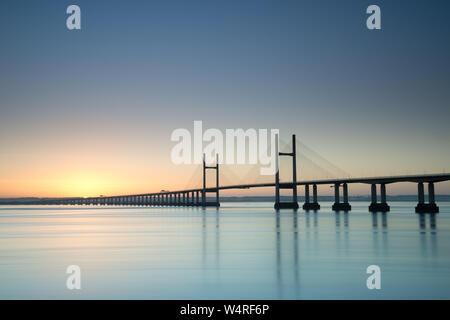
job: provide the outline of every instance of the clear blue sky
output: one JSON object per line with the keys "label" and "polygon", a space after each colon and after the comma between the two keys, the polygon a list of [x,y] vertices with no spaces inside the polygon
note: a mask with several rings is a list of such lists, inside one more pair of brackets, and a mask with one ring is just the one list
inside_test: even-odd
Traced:
{"label": "clear blue sky", "polygon": [[[143,191],[173,186],[183,177],[184,170],[170,164],[170,132],[179,127],[192,128],[192,120],[203,120],[206,127],[227,128],[279,128],[286,139],[293,132],[304,142],[353,176],[401,173],[450,171],[450,58],[450,1],[248,1],[44,1],[2,0],[0,4],[0,157],[0,196],[53,194],[68,184],[78,185],[59,194],[72,194],[86,187],[82,179],[93,188],[106,188],[106,192]],[[382,30],[370,31],[365,27],[366,9],[369,4],[379,4],[382,14]],[[71,3],[81,6],[82,31],[66,30],[66,9]],[[450,187],[446,185],[438,191],[450,192]],[[165,174],[175,173],[175,177],[166,180]]]}

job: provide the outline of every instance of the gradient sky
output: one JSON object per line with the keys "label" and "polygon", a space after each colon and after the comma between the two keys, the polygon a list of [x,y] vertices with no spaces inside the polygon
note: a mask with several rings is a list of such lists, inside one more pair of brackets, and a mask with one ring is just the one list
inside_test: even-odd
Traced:
{"label": "gradient sky", "polygon": [[[260,0],[222,1],[80,1],[37,1],[1,0],[0,8],[0,197],[21,196],[86,196],[149,192],[187,187],[196,166],[176,166],[170,161],[171,133],[176,128],[192,129],[194,120],[203,120],[204,128],[279,128],[284,141],[293,133],[304,143],[353,177],[364,176],[450,171],[450,44],[449,1],[264,1]],[[369,4],[379,4],[382,14],[382,30],[370,31],[365,27],[366,9]],[[82,31],[69,31],[66,27],[66,8],[71,4],[80,5],[82,15]],[[395,188],[395,193],[413,193],[416,187],[411,184],[402,184]],[[450,183],[443,183],[436,186],[437,193],[450,193]],[[368,193],[369,188],[365,186],[354,190],[358,193]],[[312,174],[306,170],[300,173],[300,179]]]}

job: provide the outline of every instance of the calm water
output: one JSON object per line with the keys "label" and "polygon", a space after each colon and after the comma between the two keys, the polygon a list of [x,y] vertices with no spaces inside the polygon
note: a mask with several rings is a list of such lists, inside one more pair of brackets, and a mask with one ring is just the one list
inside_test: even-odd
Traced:
{"label": "calm water", "polygon": [[[415,202],[392,202],[390,213],[373,215],[367,211],[368,203],[352,202],[352,212],[336,214],[330,210],[331,203],[323,202],[319,213],[283,211],[276,215],[270,203],[223,203],[221,209],[121,207],[0,206],[0,298],[63,299],[119,298],[148,299],[369,299],[450,298],[450,203],[439,203],[441,214],[420,216],[414,213]],[[381,290],[368,290],[366,286],[366,267],[373,264],[379,265],[382,273]],[[82,290],[71,290],[66,289],[67,265],[80,265]]]}

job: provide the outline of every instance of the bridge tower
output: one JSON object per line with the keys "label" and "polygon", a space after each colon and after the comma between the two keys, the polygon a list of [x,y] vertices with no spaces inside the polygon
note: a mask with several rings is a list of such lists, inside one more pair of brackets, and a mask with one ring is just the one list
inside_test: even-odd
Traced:
{"label": "bridge tower", "polygon": [[[219,207],[220,206],[219,197],[219,156],[217,153],[216,158],[216,165],[214,166],[208,166],[206,165],[205,154],[203,156],[203,181],[202,202],[202,207],[211,206]],[[216,170],[216,188],[212,191],[207,190],[206,185],[206,171],[207,169],[211,169]],[[215,192],[216,194],[216,200],[213,202],[208,202],[206,198],[206,193],[208,192]]]}
{"label": "bridge tower", "polygon": [[[275,179],[275,203],[274,207],[276,210],[283,209],[298,209],[299,207],[297,200],[297,187],[296,164],[296,135],[292,135],[292,153],[285,153],[279,152],[278,139],[278,134],[276,134],[275,137],[276,170]],[[293,168],[292,177],[292,183],[280,183],[279,178],[279,156],[288,156],[292,157],[293,162],[292,163]],[[292,189],[292,202],[280,202],[280,189]]]}

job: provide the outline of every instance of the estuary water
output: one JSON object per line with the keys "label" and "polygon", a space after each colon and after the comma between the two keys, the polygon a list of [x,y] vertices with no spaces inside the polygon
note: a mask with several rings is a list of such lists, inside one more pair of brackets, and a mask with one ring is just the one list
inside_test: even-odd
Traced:
{"label": "estuary water", "polygon": [[[0,206],[0,299],[450,299],[450,203],[440,202],[440,213],[435,215],[415,215],[413,202],[391,202],[391,212],[370,214],[367,202],[353,202],[350,213],[335,213],[331,211],[331,203],[321,202],[321,211],[307,213],[300,209],[296,214],[290,210],[275,212],[272,203],[253,203],[223,202],[220,209],[143,207],[34,206]],[[78,265],[81,270],[81,290],[69,290],[66,286],[68,265]],[[381,268],[381,290],[369,290],[365,282],[369,276],[365,271],[372,264]]]}

